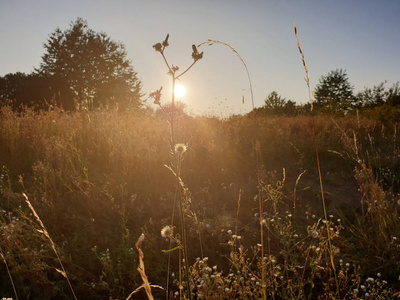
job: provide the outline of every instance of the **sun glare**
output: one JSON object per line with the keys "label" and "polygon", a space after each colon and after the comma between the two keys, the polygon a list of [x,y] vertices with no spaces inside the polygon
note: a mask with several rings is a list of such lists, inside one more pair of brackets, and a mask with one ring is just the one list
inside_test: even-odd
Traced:
{"label": "sun glare", "polygon": [[186,92],[186,90],[184,86],[180,84],[176,84],[175,86],[175,90],[174,91],[175,97],[179,98],[183,98],[185,96]]}

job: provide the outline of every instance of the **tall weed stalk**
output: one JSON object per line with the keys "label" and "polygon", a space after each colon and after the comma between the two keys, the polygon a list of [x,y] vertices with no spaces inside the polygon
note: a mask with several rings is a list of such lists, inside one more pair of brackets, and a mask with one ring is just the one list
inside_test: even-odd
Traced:
{"label": "tall weed stalk", "polygon": [[[189,269],[187,246],[187,236],[185,224],[183,196],[186,196],[182,194],[182,188],[180,176],[181,170],[182,155],[186,150],[186,145],[180,144],[176,144],[175,139],[175,89],[176,81],[190,70],[203,56],[203,52],[199,53],[196,46],[192,44],[192,57],[193,61],[191,65],[182,72],[178,73],[180,67],[169,64],[164,52],[169,45],[169,35],[168,33],[165,39],[162,43],[153,44],[155,51],[160,53],[168,69],[168,73],[172,79],[172,84],[171,107],[170,114],[166,113],[167,120],[170,125],[170,144],[172,156],[172,163],[170,168],[175,176],[176,180],[175,192],[172,216],[172,223],[174,218],[174,211],[177,199],[179,202],[179,210],[180,230],[182,241],[182,246],[178,251],[183,251],[184,267],[187,284],[187,291],[189,299],[192,299],[190,284]],[[162,108],[161,101],[161,95],[162,87],[149,95],[155,99],[154,103]],[[169,272],[169,266],[168,264],[167,287],[166,297],[168,298]],[[182,292],[183,284],[180,275],[180,297],[182,297]],[[169,258],[169,264],[170,262],[170,256]]]}

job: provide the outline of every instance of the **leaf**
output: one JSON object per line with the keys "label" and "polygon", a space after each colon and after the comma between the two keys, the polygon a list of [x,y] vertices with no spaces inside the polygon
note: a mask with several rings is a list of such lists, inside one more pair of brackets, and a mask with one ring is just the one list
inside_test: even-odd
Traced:
{"label": "leaf", "polygon": [[172,252],[176,250],[181,249],[181,246],[177,246],[177,247],[167,250],[160,250],[164,253],[167,253]]}

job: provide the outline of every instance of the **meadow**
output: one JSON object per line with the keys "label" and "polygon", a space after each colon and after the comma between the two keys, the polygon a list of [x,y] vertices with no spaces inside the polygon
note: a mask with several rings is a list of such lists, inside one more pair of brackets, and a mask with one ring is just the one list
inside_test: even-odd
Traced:
{"label": "meadow", "polygon": [[162,114],[144,110],[117,111],[114,107],[68,112],[55,107],[40,111],[25,107],[16,111],[6,104],[0,108],[0,219],[1,233],[0,296],[22,299],[159,299],[199,299],[394,299],[399,297],[400,254],[399,185],[400,153],[397,124],[385,124],[358,116],[331,117],[325,115],[291,116],[234,116],[224,119],[212,117],[192,117],[182,113],[175,115],[174,144],[170,139],[170,128]]}

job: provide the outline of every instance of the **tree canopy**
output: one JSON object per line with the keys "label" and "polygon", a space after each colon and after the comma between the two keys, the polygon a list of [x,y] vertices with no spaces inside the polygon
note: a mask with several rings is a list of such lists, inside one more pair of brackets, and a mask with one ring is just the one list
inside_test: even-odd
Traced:
{"label": "tree canopy", "polygon": [[344,113],[348,112],[351,108],[354,101],[354,97],[353,93],[354,87],[350,83],[345,70],[337,69],[330,72],[327,76],[323,76],[320,78],[319,83],[316,87],[314,96],[316,100],[316,108],[319,110],[326,111],[332,113]]}
{"label": "tree canopy", "polygon": [[58,28],[50,35],[47,41],[44,45],[46,51],[42,57],[42,61],[38,70],[35,70],[42,76],[56,76],[67,83],[74,96],[77,103],[83,105],[89,101],[93,101],[94,105],[103,104],[107,102],[116,102],[120,104],[129,104],[139,105],[141,84],[130,62],[127,58],[127,53],[123,44],[112,40],[103,32],[98,33],[89,28],[85,20],[78,18],[76,21],[71,23],[69,29],[63,31]]}

